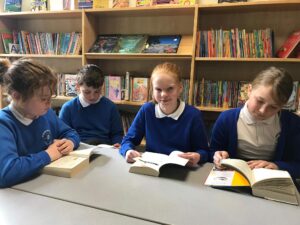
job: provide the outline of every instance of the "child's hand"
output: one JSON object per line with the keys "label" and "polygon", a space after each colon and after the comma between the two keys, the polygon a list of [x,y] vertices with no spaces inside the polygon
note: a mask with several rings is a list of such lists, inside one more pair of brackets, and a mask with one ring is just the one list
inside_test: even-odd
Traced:
{"label": "child's hand", "polygon": [[118,148],[120,148],[120,144],[119,143],[115,143],[114,145],[113,143],[113,147]]}
{"label": "child's hand", "polygon": [[52,162],[53,161],[59,159],[61,156],[62,158],[62,155],[58,149],[57,145],[55,144],[57,143],[51,143],[53,144],[49,145],[47,149],[45,150],[48,154]]}
{"label": "child's hand", "polygon": [[132,150],[128,150],[126,153],[126,154],[125,158],[128,163],[132,163],[135,162],[134,158],[142,156],[141,155],[138,151]]}
{"label": "child's hand", "polygon": [[278,166],[274,163],[262,160],[250,160],[252,161],[248,161],[247,163],[251,169],[258,168],[276,169],[278,169]]}
{"label": "child's hand", "polygon": [[197,166],[198,162],[199,162],[201,157],[199,153],[195,152],[185,152],[187,153],[182,153],[178,154],[178,156],[189,160],[187,164],[187,166],[193,167]]}
{"label": "child's hand", "polygon": [[222,159],[230,158],[229,157],[229,155],[227,151],[216,151],[213,158],[214,159],[214,163],[216,167],[216,168],[221,169],[222,169],[222,167],[220,163]]}
{"label": "child's hand", "polygon": [[74,145],[72,141],[67,139],[63,139],[59,140],[55,140],[54,143],[55,143],[57,147],[59,152],[63,155],[66,155],[72,151],[73,151],[74,147]]}

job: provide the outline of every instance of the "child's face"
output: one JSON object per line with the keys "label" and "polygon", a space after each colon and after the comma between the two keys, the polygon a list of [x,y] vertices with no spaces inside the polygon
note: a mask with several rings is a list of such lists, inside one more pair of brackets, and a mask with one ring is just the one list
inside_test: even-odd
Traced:
{"label": "child's face", "polygon": [[153,97],[158,104],[161,110],[166,114],[170,114],[174,112],[177,108],[178,103],[177,102],[182,91],[182,84],[177,82],[175,78],[170,74],[163,71],[158,71],[152,75],[153,77],[152,81],[153,91]]}
{"label": "child's face", "polygon": [[51,101],[52,95],[51,97],[51,92],[48,86],[44,86],[35,92],[34,96],[30,98],[25,101],[21,101],[19,102],[24,114],[26,118],[34,119],[40,116],[45,114],[49,109],[51,106]]}
{"label": "child's face", "polygon": [[248,105],[248,109],[251,115],[257,120],[263,120],[267,119],[271,117],[280,111],[281,107],[273,100],[272,95],[272,86],[264,86],[262,85],[258,86],[254,89],[253,90],[250,84],[249,88],[249,92],[248,90],[249,97],[247,105]]}
{"label": "child's face", "polygon": [[101,95],[101,91],[102,87],[100,87],[96,89],[92,87],[90,87],[85,84],[79,86],[80,93],[82,93],[84,99],[90,104],[92,104],[97,102]]}

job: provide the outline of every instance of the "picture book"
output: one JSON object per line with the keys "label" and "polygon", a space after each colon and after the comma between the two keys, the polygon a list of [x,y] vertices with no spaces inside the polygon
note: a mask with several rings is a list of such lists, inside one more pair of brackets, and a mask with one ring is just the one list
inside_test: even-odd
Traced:
{"label": "picture book", "polygon": [[179,0],[152,0],[152,5],[158,5],[173,4],[178,4],[179,2]]}
{"label": "picture book", "polygon": [[151,6],[152,1],[150,0],[136,0],[136,7],[146,7]]}
{"label": "picture book", "polygon": [[9,43],[9,53],[12,54],[19,54],[20,53],[20,49],[19,44]]}
{"label": "picture book", "polygon": [[19,12],[21,11],[22,1],[23,0],[4,0],[4,11],[7,12]]}
{"label": "picture book", "polygon": [[147,40],[147,35],[124,35],[120,36],[118,44],[119,45],[119,49],[118,52],[121,53],[140,53],[144,47],[145,44]]}
{"label": "picture book", "polygon": [[78,0],[78,8],[80,9],[84,9],[93,8],[93,0]]}
{"label": "picture book", "polygon": [[47,10],[47,0],[31,0],[31,11],[43,11]]}
{"label": "picture book", "polygon": [[66,10],[74,10],[75,8],[75,1],[78,1],[76,0],[63,0],[63,9]]}
{"label": "picture book", "polygon": [[[259,168],[251,170],[246,161],[238,159],[224,159],[220,161],[222,166],[229,169],[233,169],[233,171],[220,171],[213,169],[209,175],[207,179],[205,184],[215,187],[223,187],[246,186],[250,185],[252,192],[254,196],[260,197],[271,200],[292,204],[298,205],[297,191],[292,179],[290,175],[287,171],[262,168]],[[239,174],[235,173],[236,170]],[[243,176],[244,178],[240,177]]]}
{"label": "picture book", "polygon": [[65,85],[66,94],[64,95],[69,96],[73,96],[73,97],[78,95],[76,87],[77,81],[77,76],[73,74],[65,74],[65,83],[66,87]]}
{"label": "picture book", "polygon": [[64,10],[64,1],[58,0],[48,0],[48,7],[50,11],[55,11]]}
{"label": "picture book", "polygon": [[62,157],[61,158],[54,161],[49,164],[42,169],[42,173],[55,176],[66,177],[70,178],[76,175],[77,174],[89,165],[89,157],[93,154],[101,154],[101,150],[106,149],[112,149],[115,147],[108,145],[103,145],[93,146],[82,143],[81,142],[79,149],[71,152],[67,155]]}
{"label": "picture book", "polygon": [[176,53],[180,43],[181,37],[180,35],[159,35],[157,36],[149,36],[145,47],[142,52],[145,53]]}
{"label": "picture book", "polygon": [[119,76],[109,76],[108,79],[108,84],[109,82],[108,89],[108,98],[113,101],[120,101],[121,99],[121,77]]}
{"label": "picture book", "polygon": [[122,8],[129,7],[129,0],[111,0],[111,4],[110,2],[111,6],[109,7],[114,8]]}
{"label": "picture book", "polygon": [[3,45],[4,51],[5,54],[9,54],[9,44],[12,44],[13,42],[13,36],[11,32],[3,32],[2,34],[1,32],[1,37]]}
{"label": "picture book", "polygon": [[146,102],[148,98],[148,89],[149,79],[147,78],[138,77],[134,77],[132,80],[132,94],[131,92],[132,99],[130,100],[137,102]]}
{"label": "picture book", "polygon": [[242,107],[248,99],[248,91],[249,85],[250,83],[246,81],[239,81],[239,85],[238,98],[237,107]]}
{"label": "picture book", "polygon": [[93,0],[93,8],[109,8],[109,0]]}
{"label": "picture book", "polygon": [[129,170],[129,172],[134,173],[147,175],[152,176],[159,176],[160,169],[164,166],[169,164],[173,164],[183,166],[185,166],[189,160],[179,157],[178,154],[183,152],[177,151],[173,151],[170,155],[166,155],[158,153],[147,152],[143,153],[141,157],[139,157],[135,158],[135,162],[132,165]]}
{"label": "picture book", "polygon": [[89,52],[94,53],[113,53],[117,52],[118,49],[117,49],[119,38],[119,36],[117,35],[99,35],[96,40],[92,47],[90,48]]}
{"label": "picture book", "polygon": [[279,49],[276,54],[279,58],[287,58],[292,56],[293,51],[300,42],[300,31],[298,31],[293,33],[292,33],[283,44]]}

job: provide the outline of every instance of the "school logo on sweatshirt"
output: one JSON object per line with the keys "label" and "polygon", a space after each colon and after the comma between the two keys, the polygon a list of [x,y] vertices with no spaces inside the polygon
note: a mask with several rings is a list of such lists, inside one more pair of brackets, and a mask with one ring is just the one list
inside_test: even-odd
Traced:
{"label": "school logo on sweatshirt", "polygon": [[42,135],[42,138],[43,140],[46,145],[50,145],[52,142],[52,138],[51,131],[49,130],[45,130]]}

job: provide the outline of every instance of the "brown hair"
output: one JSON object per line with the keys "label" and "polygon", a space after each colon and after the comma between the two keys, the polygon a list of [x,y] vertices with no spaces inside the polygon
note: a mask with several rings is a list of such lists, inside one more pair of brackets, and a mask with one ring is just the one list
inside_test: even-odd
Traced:
{"label": "brown hair", "polygon": [[103,85],[104,81],[104,76],[102,71],[97,65],[91,64],[87,64],[81,68],[77,75],[77,79],[78,85],[82,85],[85,84],[89,87],[92,87],[96,89],[100,88]]}
{"label": "brown hair", "polygon": [[261,85],[268,86],[272,86],[272,96],[274,100],[277,104],[281,106],[285,104],[288,100],[292,92],[293,88],[293,81],[290,74],[282,68],[270,67],[265,70],[261,71],[252,82],[252,88],[254,89],[260,86]]}
{"label": "brown hair", "polygon": [[22,100],[26,100],[32,97],[35,93],[35,91],[44,86],[48,86],[51,92],[51,94],[55,93],[55,89],[57,81],[56,74],[51,69],[44,65],[36,61],[29,59],[24,58],[14,61],[11,65],[8,59],[0,59],[0,82],[6,86],[8,94],[11,94],[12,91],[17,91],[22,96]]}

